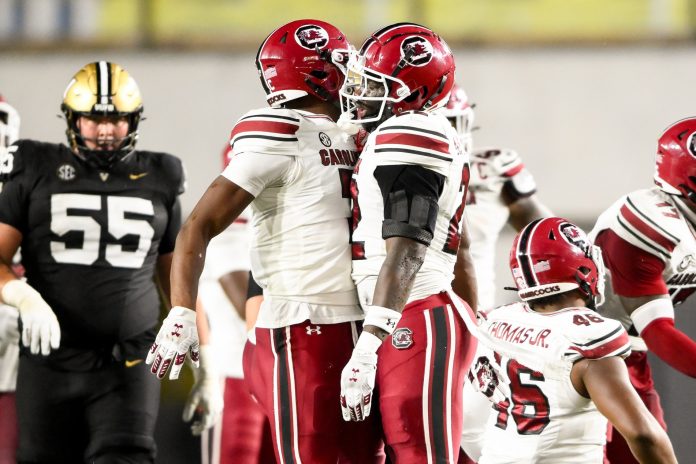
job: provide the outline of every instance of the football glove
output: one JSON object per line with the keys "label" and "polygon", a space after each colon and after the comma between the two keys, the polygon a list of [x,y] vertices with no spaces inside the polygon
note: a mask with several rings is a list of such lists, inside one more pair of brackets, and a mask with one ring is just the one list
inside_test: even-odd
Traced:
{"label": "football glove", "polygon": [[217,423],[221,419],[224,403],[223,392],[221,386],[221,379],[214,367],[216,361],[213,347],[209,345],[200,345],[200,365],[198,369],[193,369],[195,382],[186,402],[183,412],[183,421],[188,422],[193,421],[191,425],[192,434],[197,436]]}
{"label": "football glove", "polygon": [[61,335],[60,327],[56,316],[50,307],[36,290],[24,281],[18,279],[7,282],[2,289],[2,299],[6,303],[17,308],[22,324],[21,340],[23,345],[30,348],[30,352],[35,355],[40,353],[45,356],[59,347]]}
{"label": "football glove", "polygon": [[177,379],[188,354],[195,366],[199,366],[199,343],[196,322],[196,312],[185,307],[175,306],[170,311],[168,315],[164,320],[154,342],[147,355],[146,364],[152,364],[151,371],[161,380],[165,375],[171,365],[170,379]]}
{"label": "football glove", "polygon": [[502,374],[502,368],[493,357],[484,356],[480,356],[472,365],[468,373],[468,377],[474,389],[488,398],[492,403],[496,404],[504,401],[512,395],[508,384],[506,383]]}
{"label": "football glove", "polygon": [[351,358],[343,370],[341,376],[341,395],[340,399],[343,417],[345,421],[361,421],[370,415],[375,381],[377,362],[378,357],[376,353],[382,342],[378,337],[368,332],[362,332],[354,349]]}

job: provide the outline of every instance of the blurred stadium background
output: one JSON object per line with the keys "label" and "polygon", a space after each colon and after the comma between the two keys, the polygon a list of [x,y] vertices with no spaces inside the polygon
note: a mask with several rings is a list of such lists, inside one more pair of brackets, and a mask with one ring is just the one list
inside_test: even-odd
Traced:
{"label": "blurred stadium background", "polygon": [[[347,1],[215,0],[0,0],[0,92],[21,112],[23,137],[62,143],[65,125],[57,116],[64,88],[72,74],[87,62],[104,59],[118,62],[131,72],[143,90],[146,122],[141,125],[140,147],[171,152],[184,160],[189,172],[189,189],[182,201],[188,211],[219,171],[219,154],[236,119],[249,109],[265,105],[253,61],[257,46],[276,26],[296,18],[319,18],[336,24],[356,46],[371,32],[384,25],[401,21],[417,22],[433,28],[449,42],[457,59],[457,78],[477,107],[476,145],[504,145],[518,150],[538,181],[540,196],[555,212],[590,228],[598,214],[622,194],[652,185],[652,167],[657,136],[669,123],[696,113],[693,90],[696,71],[696,0],[361,0]],[[681,462],[696,462],[693,432],[696,428],[696,404],[692,396],[696,384],[654,359],[653,366],[669,424],[669,432]],[[199,450],[178,417],[189,383],[165,383],[158,433],[161,463],[196,463]],[[696,318],[689,302],[677,311],[677,324],[696,337]],[[499,287],[507,283],[506,257],[512,234],[508,230],[499,244]],[[501,302],[512,299],[501,291]]]}

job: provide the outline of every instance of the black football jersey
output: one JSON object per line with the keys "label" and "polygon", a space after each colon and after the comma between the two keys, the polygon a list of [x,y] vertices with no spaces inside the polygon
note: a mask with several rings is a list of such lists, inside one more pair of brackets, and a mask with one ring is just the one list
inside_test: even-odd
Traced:
{"label": "black football jersey", "polygon": [[159,311],[159,296],[153,280],[158,255],[172,252],[181,222],[181,214],[178,196],[183,192],[185,181],[181,160],[166,153],[136,151],[106,172],[86,163],[63,145],[21,140],[12,146],[0,166],[0,221],[22,232],[22,259],[28,283],[39,292],[57,315],[62,331],[61,347],[90,348],[107,347],[157,326]]}

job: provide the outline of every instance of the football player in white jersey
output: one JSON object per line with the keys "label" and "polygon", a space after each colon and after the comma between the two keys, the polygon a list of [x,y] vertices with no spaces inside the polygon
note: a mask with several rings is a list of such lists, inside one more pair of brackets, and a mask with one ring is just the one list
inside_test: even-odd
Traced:
{"label": "football player in white jersey", "polygon": [[[499,235],[506,223],[511,225],[518,232],[527,224],[535,219],[552,216],[551,212],[536,196],[536,184],[531,174],[525,167],[517,152],[510,149],[489,147],[474,149],[472,133],[475,113],[464,90],[455,84],[447,104],[441,111],[455,128],[465,146],[473,150],[471,157],[471,175],[467,195],[465,215],[470,237],[470,252],[476,274],[478,308],[485,311],[494,308],[495,292],[495,251]],[[483,443],[483,434],[490,408],[488,402],[471,387],[470,381],[466,378],[463,396],[465,403],[462,448],[471,459],[478,459]],[[464,294],[458,292],[459,296],[471,303]],[[460,464],[467,461],[462,457]]]}
{"label": "football player in white jersey", "polygon": [[[527,463],[582,464],[603,462],[603,447],[606,435],[606,416],[627,439],[634,454],[641,463],[677,463],[668,436],[645,407],[631,385],[623,359],[630,351],[629,336],[619,321],[599,316],[592,308],[600,304],[603,297],[603,267],[601,253],[578,227],[561,218],[547,218],[533,221],[516,236],[510,254],[510,268],[522,302],[497,308],[488,313],[480,327],[482,339],[494,344],[495,351],[478,357],[471,371],[474,384],[493,399],[495,414],[490,417],[480,464]],[[496,397],[501,382],[509,387],[507,395]]]}
{"label": "football player in white jersey", "polygon": [[371,415],[373,389],[377,389],[379,410],[389,457],[395,463],[457,462],[461,430],[463,380],[477,344],[468,327],[474,317],[472,310],[451,291],[459,245],[463,210],[469,174],[468,154],[448,120],[437,110],[447,102],[454,78],[455,60],[446,42],[429,28],[409,23],[398,23],[373,33],[358,52],[351,52],[345,83],[341,90],[343,118],[352,123],[373,126],[353,175],[353,275],[365,314],[363,329],[351,359],[342,372],[341,403],[345,420],[360,421]]}
{"label": "football player in white jersey", "polygon": [[353,137],[335,123],[339,116],[338,91],[344,76],[334,63],[349,46],[344,34],[331,24],[317,20],[297,20],[280,27],[264,40],[255,59],[269,107],[250,111],[238,121],[231,134],[231,161],[223,173],[214,181],[197,204],[178,236],[172,271],[172,308],[146,360],[152,363],[152,371],[162,378],[171,365],[171,377],[176,378],[187,354],[198,358],[198,338],[193,308],[208,242],[227,227],[250,204],[252,209],[251,271],[263,290],[264,299],[256,322],[253,370],[259,390],[254,392],[271,423],[276,459],[279,463],[334,463],[341,458],[353,462],[382,462],[381,440],[372,423],[355,424],[345,423],[335,402],[340,393],[340,369],[349,360],[363,315],[351,277],[350,218],[350,178],[358,155]]}
{"label": "football player in white jersey", "polygon": [[[610,276],[607,302],[601,307],[601,312],[622,322],[633,338],[633,354],[626,360],[632,383],[645,403],[661,424],[666,427],[658,394],[655,390],[646,350],[652,351],[670,366],[691,377],[696,377],[696,342],[674,326],[674,308],[686,300],[696,289],[696,149],[694,142],[696,135],[696,118],[692,117],[675,122],[663,132],[658,142],[654,180],[657,186],[632,192],[617,201],[599,217],[590,236],[602,249]],[[621,437],[612,436],[607,447],[608,457],[612,463],[634,462],[627,456],[628,450]]]}
{"label": "football player in white jersey", "polygon": [[[17,421],[15,401],[15,392],[17,375],[19,348],[18,342],[19,338],[18,324],[19,314],[17,309],[11,306],[0,304],[0,412],[0,464],[12,463],[16,461],[16,450],[18,443]],[[4,158],[7,148],[19,139],[20,119],[19,112],[0,96],[0,173],[5,167],[6,160]],[[0,181],[0,190],[3,185]],[[7,257],[11,261],[13,257]]]}
{"label": "football player in white jersey", "polygon": [[471,252],[477,277],[478,307],[486,311],[494,307],[495,291],[495,248],[499,235],[506,223],[512,226],[518,232],[527,224],[535,219],[552,216],[551,211],[540,200],[536,194],[537,187],[533,177],[517,152],[508,148],[488,147],[473,148],[472,132],[474,121],[474,112],[463,89],[455,85],[446,106],[441,111],[457,130],[463,144],[471,148],[471,173],[466,203],[466,214],[471,241]]}

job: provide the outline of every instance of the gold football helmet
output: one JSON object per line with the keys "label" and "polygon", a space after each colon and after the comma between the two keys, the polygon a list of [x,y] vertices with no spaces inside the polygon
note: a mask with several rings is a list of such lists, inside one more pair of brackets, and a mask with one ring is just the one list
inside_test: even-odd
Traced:
{"label": "gold football helmet", "polygon": [[[98,61],[86,65],[73,76],[64,93],[61,109],[65,116],[67,123],[66,135],[70,146],[77,155],[101,168],[107,168],[133,152],[138,136],[138,126],[143,110],[141,94],[136,82],[125,69],[115,63]],[[129,132],[123,139],[119,148],[115,150],[94,150],[87,147],[77,125],[77,121],[80,116],[107,116],[128,117]]]}

